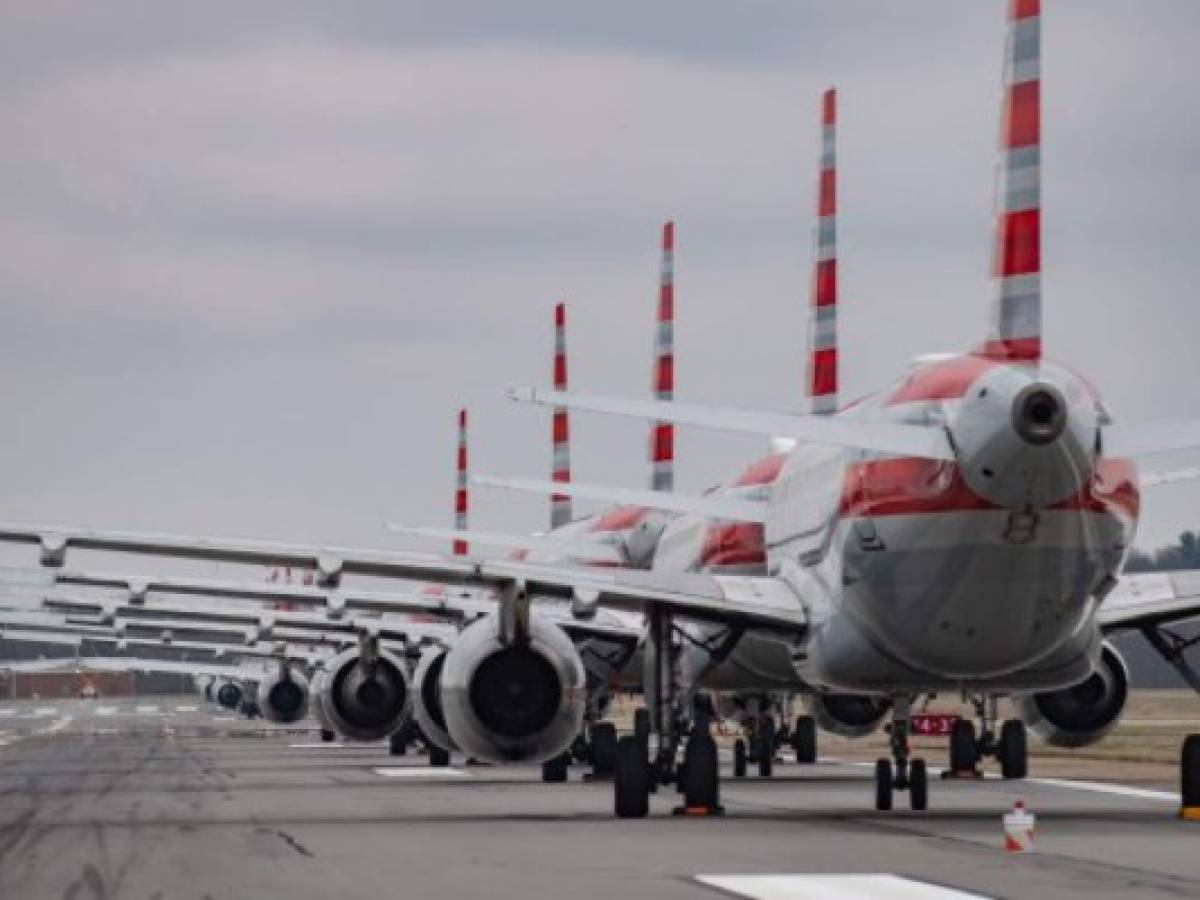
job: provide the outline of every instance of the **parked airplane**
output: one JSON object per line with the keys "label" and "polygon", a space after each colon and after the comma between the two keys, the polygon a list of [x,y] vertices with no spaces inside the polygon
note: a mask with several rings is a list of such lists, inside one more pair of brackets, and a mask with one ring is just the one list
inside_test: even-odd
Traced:
{"label": "parked airplane", "polygon": [[[633,502],[709,520],[762,523],[767,551],[766,575],[700,575],[671,557],[666,533],[655,544],[655,566],[647,571],[195,538],[11,525],[0,526],[0,539],[38,544],[44,564],[62,564],[71,547],[311,568],[334,606],[351,608],[336,587],[346,575],[437,581],[493,594],[498,608],[463,628],[446,655],[438,686],[448,734],[471,755],[494,761],[549,760],[562,754],[578,734],[586,703],[584,665],[563,623],[586,630],[597,609],[632,610],[646,614],[647,697],[658,742],[653,766],[641,733],[620,741],[615,782],[617,815],[646,815],[651,781],[681,776],[688,806],[717,805],[716,750],[702,720],[692,730],[679,767],[676,699],[682,688],[674,647],[677,622],[702,623],[723,639],[700,648],[715,664],[737,647],[757,645],[763,658],[786,653],[797,680],[831,718],[853,725],[891,715],[890,754],[876,765],[876,806],[890,809],[894,790],[907,790],[913,809],[926,807],[928,786],[924,760],[910,759],[907,738],[914,695],[963,691],[978,699],[989,729],[997,697],[1015,696],[1023,719],[1052,741],[1075,745],[1099,739],[1119,718],[1128,687],[1124,665],[1105,637],[1123,629],[1147,629],[1200,614],[1200,572],[1121,577],[1121,569],[1141,510],[1135,457],[1200,447],[1200,422],[1181,420],[1133,427],[1117,424],[1087,381],[1042,356],[1040,271],[1040,33],[1038,0],[1013,0],[1010,6],[993,300],[989,334],[968,353],[920,359],[894,385],[833,415],[800,416],[526,390],[519,395],[530,402],[793,439],[762,497],[643,497]],[[1008,774],[1020,774],[1025,764],[1023,720],[1011,720],[1000,729],[996,749]],[[568,603],[573,618],[554,618],[534,599]],[[963,757],[988,749],[976,740],[958,740]],[[386,607],[409,612],[414,604],[397,600]]]}

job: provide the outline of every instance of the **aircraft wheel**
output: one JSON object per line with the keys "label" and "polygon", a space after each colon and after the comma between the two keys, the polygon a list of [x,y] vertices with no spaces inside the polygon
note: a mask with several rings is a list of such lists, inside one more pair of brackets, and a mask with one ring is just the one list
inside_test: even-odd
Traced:
{"label": "aircraft wheel", "polygon": [[802,764],[811,764],[817,762],[817,736],[815,719],[810,716],[801,716],[797,718],[792,736],[792,746],[796,756],[796,762]]}
{"label": "aircraft wheel", "polygon": [[773,770],[773,762],[776,737],[776,731],[774,719],[769,716],[765,716],[760,719],[759,725],[758,772],[761,777],[771,777]]}
{"label": "aircraft wheel", "polygon": [[978,749],[974,724],[970,720],[959,718],[954,721],[951,730],[949,744],[949,767],[951,772],[955,774],[975,772],[978,761]]}
{"label": "aircraft wheel", "polygon": [[924,811],[928,804],[928,781],[926,764],[924,760],[918,758],[911,761],[909,771],[909,788],[910,808],[915,811]]}
{"label": "aircraft wheel", "polygon": [[337,736],[335,731],[328,729],[321,729],[320,736],[321,741],[325,743],[331,743],[336,740]]}
{"label": "aircraft wheel", "polygon": [[1182,749],[1181,758],[1181,805],[1186,814],[1187,810],[1200,809],[1200,734],[1191,734],[1185,738]]}
{"label": "aircraft wheel", "polygon": [[636,708],[634,713],[633,728],[635,736],[644,741],[648,742],[649,737],[651,730],[650,715],[650,711],[644,707]]}
{"label": "aircraft wheel", "polygon": [[698,733],[690,736],[686,751],[687,765],[680,774],[680,778],[685,807],[689,809],[703,808],[713,810],[719,806],[719,785],[718,756],[716,743],[708,733]]}
{"label": "aircraft wheel", "polygon": [[875,808],[880,811],[892,810],[894,784],[892,762],[888,759],[878,759],[875,766]]}
{"label": "aircraft wheel", "polygon": [[649,810],[650,774],[646,758],[645,747],[637,737],[627,736],[618,740],[616,767],[614,781],[615,813],[618,818],[638,818],[645,817]]}
{"label": "aircraft wheel", "polygon": [[563,753],[543,763],[542,768],[542,781],[548,783],[561,783],[567,781],[570,761],[569,754]]}
{"label": "aircraft wheel", "polygon": [[447,750],[436,745],[431,745],[429,753],[429,763],[431,767],[448,767],[450,764],[450,752]]}
{"label": "aircraft wheel", "polygon": [[734,756],[734,773],[735,777],[745,777],[747,770],[747,751],[745,739],[740,738],[735,741],[733,750]]}
{"label": "aircraft wheel", "polygon": [[1005,779],[1021,779],[1027,777],[1028,767],[1026,726],[1019,720],[1010,719],[1003,722],[997,748],[1002,774]]}
{"label": "aircraft wheel", "polygon": [[401,731],[391,735],[389,738],[389,754],[395,756],[402,756],[406,755],[408,742],[407,736]]}
{"label": "aircraft wheel", "polygon": [[592,726],[590,735],[591,741],[591,761],[594,776],[601,778],[612,777],[615,770],[617,753],[617,737],[615,727],[611,722],[601,722]]}

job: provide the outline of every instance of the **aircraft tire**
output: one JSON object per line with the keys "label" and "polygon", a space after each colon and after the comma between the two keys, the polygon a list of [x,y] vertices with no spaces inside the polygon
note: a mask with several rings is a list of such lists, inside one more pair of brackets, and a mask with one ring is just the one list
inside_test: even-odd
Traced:
{"label": "aircraft tire", "polygon": [[817,760],[817,736],[815,719],[810,716],[801,716],[797,718],[792,736],[792,746],[796,756],[796,762],[800,764],[814,764]]}
{"label": "aircraft tire", "polygon": [[542,780],[546,783],[562,783],[568,780],[570,757],[566,752],[542,763]]}
{"label": "aircraft tire", "polygon": [[615,815],[619,818],[642,818],[648,815],[649,810],[650,776],[643,743],[634,736],[627,736],[620,739],[617,746],[617,761],[614,780]]}
{"label": "aircraft tire", "polygon": [[890,760],[881,758],[877,760],[875,767],[875,808],[879,811],[887,811],[892,809],[894,784],[892,764]]}
{"label": "aircraft tire", "polygon": [[1024,779],[1028,772],[1027,736],[1025,724],[1019,720],[1011,719],[1003,722],[997,749],[1002,775],[1005,779]]}
{"label": "aircraft tire", "polygon": [[924,760],[919,758],[911,761],[909,772],[909,792],[910,806],[913,811],[923,811],[927,809],[928,803],[928,781],[926,764]]}
{"label": "aircraft tire", "polygon": [[951,729],[949,744],[949,768],[952,773],[958,774],[975,771],[978,761],[978,747],[975,732],[974,723],[969,720],[960,718],[955,720]]}
{"label": "aircraft tire", "polygon": [[745,776],[747,771],[747,751],[745,739],[740,738],[735,741],[733,750],[734,756],[734,776],[740,778]]}

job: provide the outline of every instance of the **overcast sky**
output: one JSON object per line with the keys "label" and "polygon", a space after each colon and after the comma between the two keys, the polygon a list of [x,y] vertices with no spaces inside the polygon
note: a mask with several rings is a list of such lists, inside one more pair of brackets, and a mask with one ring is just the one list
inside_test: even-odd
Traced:
{"label": "overcast sky", "polygon": [[[1005,3],[861,0],[812,2],[450,2],[74,3],[6,2],[0,20],[0,357],[3,375],[0,518],[388,546],[383,519],[440,525],[450,522],[455,409],[470,407],[473,469],[543,477],[549,468],[548,413],[505,402],[503,386],[549,379],[552,303],[567,300],[573,388],[644,396],[648,389],[660,222],[677,219],[677,396],[690,401],[800,409],[820,90],[839,87],[843,384],[849,396],[884,385],[917,353],[968,347],[983,331]],[[1045,0],[1043,21],[1045,330],[1047,353],[1090,374],[1122,420],[1200,413],[1197,294],[1200,232],[1199,5],[1191,0]],[[643,425],[577,414],[573,455],[577,479],[642,487],[647,479]],[[680,489],[702,489],[761,449],[760,441],[685,430],[678,441]],[[1153,546],[1200,522],[1200,485],[1186,484],[1147,495],[1141,543]],[[475,526],[527,530],[546,525],[546,501],[475,490]]]}

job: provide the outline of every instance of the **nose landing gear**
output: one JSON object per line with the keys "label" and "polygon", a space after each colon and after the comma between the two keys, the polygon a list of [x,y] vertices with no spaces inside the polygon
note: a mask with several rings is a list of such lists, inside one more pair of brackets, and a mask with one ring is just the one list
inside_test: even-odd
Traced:
{"label": "nose landing gear", "polygon": [[927,768],[924,759],[909,757],[911,697],[895,697],[892,708],[892,721],[888,728],[891,759],[883,758],[877,760],[875,770],[875,808],[883,812],[893,808],[893,795],[895,791],[908,791],[910,807],[915,811],[924,811],[928,804],[928,785]]}
{"label": "nose landing gear", "polygon": [[1025,724],[1019,720],[1011,719],[1002,722],[997,735],[998,698],[994,696],[979,696],[971,699],[980,722],[978,734],[974,723],[968,719],[957,719],[952,726],[949,745],[949,767],[946,777],[959,778],[981,777],[979,762],[983,757],[993,757],[999,762],[1002,776],[1006,779],[1021,779],[1026,777],[1028,771],[1027,738]]}

